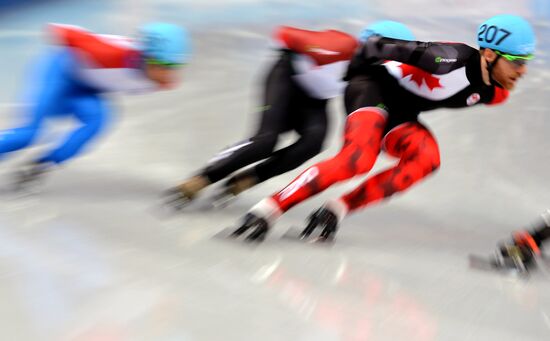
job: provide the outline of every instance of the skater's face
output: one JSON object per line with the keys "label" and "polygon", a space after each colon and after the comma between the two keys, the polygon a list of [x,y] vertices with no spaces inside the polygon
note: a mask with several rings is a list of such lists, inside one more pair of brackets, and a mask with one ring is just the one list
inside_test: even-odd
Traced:
{"label": "skater's face", "polygon": [[152,64],[145,64],[145,72],[148,78],[155,82],[164,88],[170,88],[175,86],[180,81],[181,77],[181,72],[182,68],[181,65],[177,66],[167,66]]}
{"label": "skater's face", "polygon": [[531,57],[514,56],[508,55],[488,49],[483,50],[483,55],[488,62],[492,63],[496,60],[493,66],[492,75],[493,79],[497,82],[504,88],[508,90],[513,90],[517,82],[527,71],[527,66],[526,61]]}

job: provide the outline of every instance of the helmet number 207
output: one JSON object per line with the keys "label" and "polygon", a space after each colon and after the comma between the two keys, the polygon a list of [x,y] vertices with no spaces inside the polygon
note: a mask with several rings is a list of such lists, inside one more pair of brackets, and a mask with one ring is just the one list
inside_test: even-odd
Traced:
{"label": "helmet number 207", "polygon": [[511,32],[493,25],[489,26],[484,24],[480,28],[478,34],[478,41],[483,42],[481,41],[485,41],[488,43],[492,43],[498,36],[498,40],[495,43],[498,47],[507,37],[511,35]]}

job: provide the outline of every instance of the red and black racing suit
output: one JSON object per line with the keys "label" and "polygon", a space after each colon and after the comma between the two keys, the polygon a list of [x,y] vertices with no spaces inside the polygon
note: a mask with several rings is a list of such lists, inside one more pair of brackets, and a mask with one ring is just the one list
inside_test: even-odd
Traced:
{"label": "red and black racing suit", "polygon": [[461,43],[411,42],[373,36],[359,49],[350,64],[346,78],[349,82],[345,92],[345,105],[349,115],[346,122],[343,146],[334,157],[318,163],[307,169],[287,186],[271,197],[282,212],[336,183],[370,171],[382,148],[390,155],[399,159],[396,165],[370,177],[353,191],[344,195],[338,200],[347,213],[405,190],[437,169],[441,165],[438,145],[433,135],[417,118],[421,112],[441,108],[459,108],[479,104],[496,104],[504,101],[508,95],[507,91],[495,86],[485,84],[482,78],[480,54],[478,50]]}

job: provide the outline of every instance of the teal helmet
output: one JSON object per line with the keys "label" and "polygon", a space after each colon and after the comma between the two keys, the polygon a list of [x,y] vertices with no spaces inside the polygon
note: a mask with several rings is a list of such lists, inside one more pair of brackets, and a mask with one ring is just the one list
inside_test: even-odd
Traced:
{"label": "teal helmet", "polygon": [[362,30],[359,35],[359,40],[363,42],[367,40],[371,35],[379,35],[385,37],[394,39],[407,40],[416,40],[415,36],[409,28],[403,24],[395,21],[383,20],[385,21],[378,21],[374,23],[369,25]]}
{"label": "teal helmet", "polygon": [[191,53],[190,40],[186,30],[176,25],[167,23],[157,22],[147,24],[141,27],[140,32],[140,46],[147,63],[169,66],[174,66],[183,64],[188,62]]}
{"label": "teal helmet", "polygon": [[513,15],[497,15],[487,20],[479,26],[477,39],[480,48],[488,48],[506,54],[518,56],[531,56],[535,53],[536,40],[534,32],[531,26],[526,20],[519,16]]}

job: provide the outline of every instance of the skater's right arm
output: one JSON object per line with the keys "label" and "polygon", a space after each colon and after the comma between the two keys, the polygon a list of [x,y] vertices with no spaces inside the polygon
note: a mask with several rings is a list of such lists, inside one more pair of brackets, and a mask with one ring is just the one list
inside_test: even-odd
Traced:
{"label": "skater's right arm", "polygon": [[54,44],[71,47],[80,48],[87,48],[90,46],[97,48],[104,48],[104,46],[115,46],[121,48],[128,49],[135,48],[135,44],[130,38],[116,35],[96,34],[79,26],[53,23],[49,23],[47,27],[49,35],[50,35]]}
{"label": "skater's right arm", "polygon": [[69,25],[53,23],[47,24],[47,31],[53,43],[58,45],[69,46],[77,39],[81,36],[86,36],[92,33],[81,27],[73,25]]}
{"label": "skater's right arm", "polygon": [[312,31],[286,26],[281,26],[275,31],[274,36],[275,40],[284,48],[300,54],[306,55],[313,59],[318,66],[337,62],[350,60],[359,44],[355,37],[343,32],[334,30],[320,31]]}

